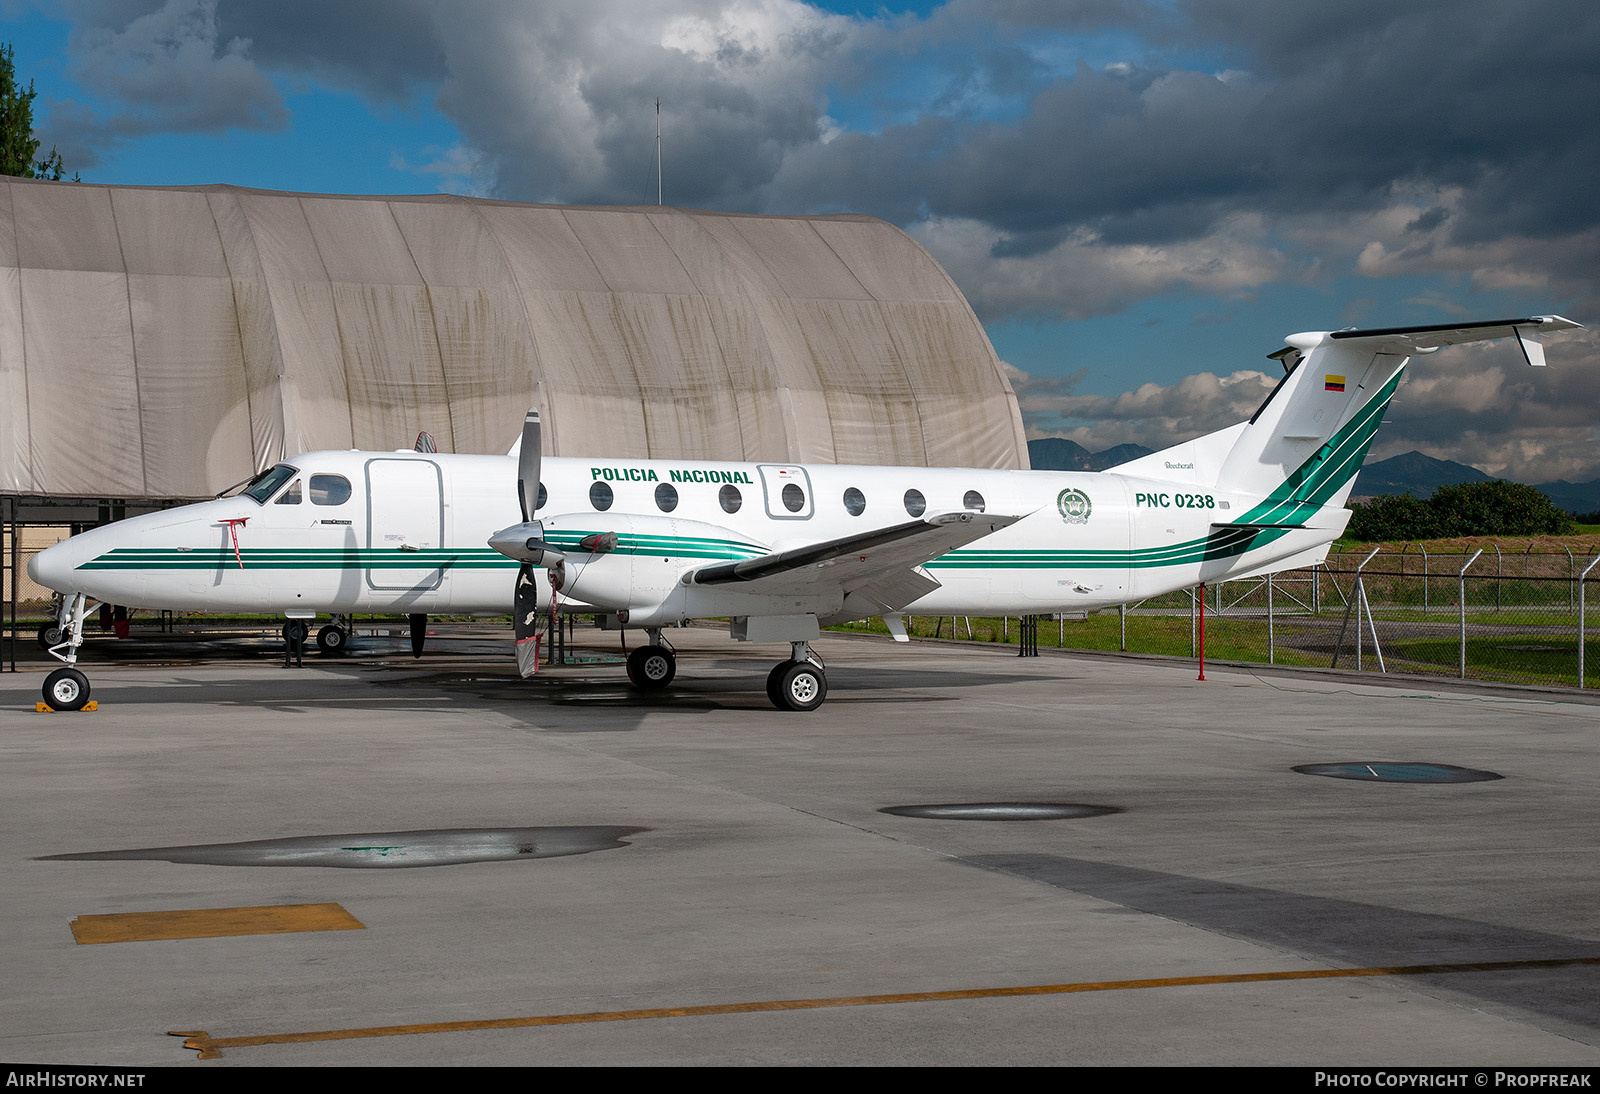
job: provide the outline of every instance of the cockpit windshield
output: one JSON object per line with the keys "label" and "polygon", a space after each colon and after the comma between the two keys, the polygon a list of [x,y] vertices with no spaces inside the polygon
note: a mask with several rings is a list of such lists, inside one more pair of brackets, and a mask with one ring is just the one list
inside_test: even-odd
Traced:
{"label": "cockpit windshield", "polygon": [[298,469],[286,464],[279,464],[260,473],[248,481],[239,492],[242,496],[248,496],[263,505],[291,478],[298,473]]}

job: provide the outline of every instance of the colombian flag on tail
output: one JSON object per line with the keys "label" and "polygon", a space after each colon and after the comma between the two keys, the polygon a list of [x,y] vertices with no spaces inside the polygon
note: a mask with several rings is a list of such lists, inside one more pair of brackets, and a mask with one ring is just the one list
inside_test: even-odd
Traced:
{"label": "colombian flag on tail", "polygon": [[1325,374],[1325,390],[1331,392],[1345,392],[1345,377],[1341,375]]}

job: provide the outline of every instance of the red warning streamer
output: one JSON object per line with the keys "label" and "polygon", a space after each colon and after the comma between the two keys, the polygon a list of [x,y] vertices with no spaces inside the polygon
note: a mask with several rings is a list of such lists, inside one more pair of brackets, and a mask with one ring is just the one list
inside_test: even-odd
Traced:
{"label": "red warning streamer", "polygon": [[244,568],[239,548],[238,527],[247,524],[248,517],[222,519],[218,523],[227,526],[229,530],[234,551],[240,569]]}

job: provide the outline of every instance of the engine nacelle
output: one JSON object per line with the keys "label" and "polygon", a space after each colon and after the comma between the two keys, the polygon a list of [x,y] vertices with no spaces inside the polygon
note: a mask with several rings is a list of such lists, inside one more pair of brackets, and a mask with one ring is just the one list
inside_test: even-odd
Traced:
{"label": "engine nacelle", "polygon": [[766,554],[770,548],[728,528],[698,521],[645,514],[576,513],[553,516],[531,524],[542,524],[542,549],[558,551],[564,560],[565,594],[600,608],[615,611],[660,604],[673,590],[684,571],[715,562],[736,561]]}

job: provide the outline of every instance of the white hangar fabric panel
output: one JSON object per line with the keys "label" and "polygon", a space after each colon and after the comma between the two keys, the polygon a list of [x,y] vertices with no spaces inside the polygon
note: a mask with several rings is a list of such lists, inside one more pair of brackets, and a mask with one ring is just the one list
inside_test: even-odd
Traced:
{"label": "white hangar fabric panel", "polygon": [[548,455],[1026,468],[1026,443],[1015,397],[977,320],[946,272],[907,235],[885,222],[862,216],[767,217],[644,207],[539,206],[453,196],[349,197],[250,190],[230,186],[122,187],[4,178],[0,183],[0,493],[145,498],[207,496],[294,452],[323,448],[401,449],[426,429],[444,452],[505,452],[530,404],[543,411]]}

